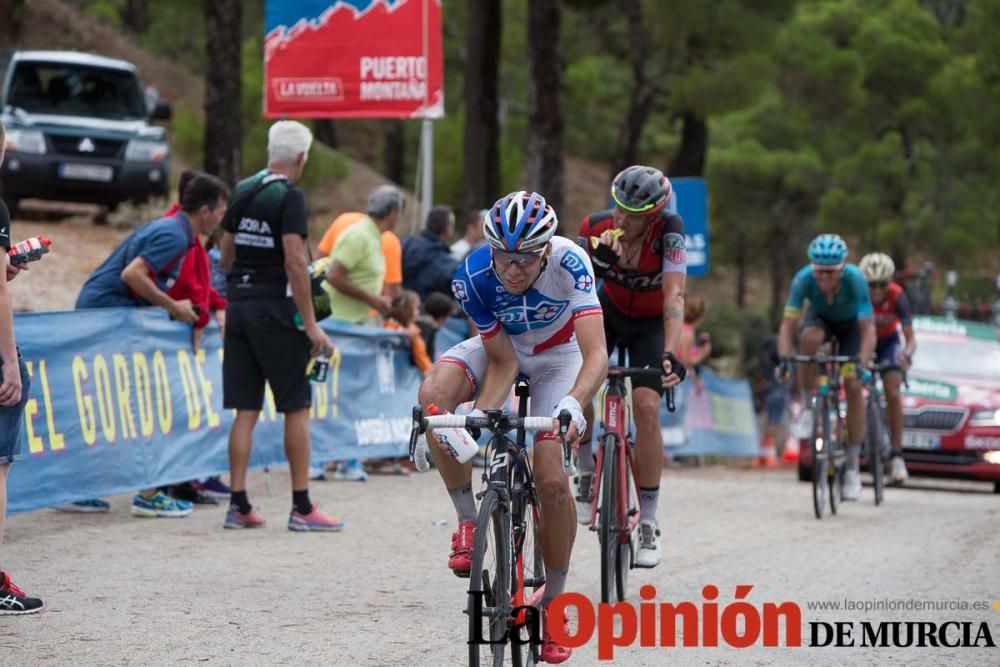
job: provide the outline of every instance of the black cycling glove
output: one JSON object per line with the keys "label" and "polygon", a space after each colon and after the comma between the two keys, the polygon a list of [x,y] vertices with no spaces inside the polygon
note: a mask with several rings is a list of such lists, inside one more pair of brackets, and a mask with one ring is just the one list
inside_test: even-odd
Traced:
{"label": "black cycling glove", "polygon": [[601,277],[609,271],[618,261],[619,257],[614,251],[611,246],[601,243],[593,251],[591,258],[596,277]]}
{"label": "black cycling glove", "polygon": [[687,369],[676,357],[672,352],[664,352],[662,355],[661,360],[669,361],[672,369],[671,373],[677,376],[682,383],[687,376]]}

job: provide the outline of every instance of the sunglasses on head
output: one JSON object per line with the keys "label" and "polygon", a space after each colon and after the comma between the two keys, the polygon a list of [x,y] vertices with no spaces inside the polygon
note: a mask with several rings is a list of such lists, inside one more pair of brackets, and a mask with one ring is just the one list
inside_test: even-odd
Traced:
{"label": "sunglasses on head", "polygon": [[869,281],[868,286],[873,289],[884,289],[888,287],[888,281]]}
{"label": "sunglasses on head", "polygon": [[542,253],[524,252],[510,252],[494,250],[493,254],[494,262],[505,269],[515,265],[522,269],[532,267],[539,263],[542,258]]}

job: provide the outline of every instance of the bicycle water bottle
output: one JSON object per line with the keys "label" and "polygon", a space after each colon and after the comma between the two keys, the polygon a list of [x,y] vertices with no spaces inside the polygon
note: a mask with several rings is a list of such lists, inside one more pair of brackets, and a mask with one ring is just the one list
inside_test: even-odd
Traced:
{"label": "bicycle water bottle", "polygon": [[[434,433],[443,448],[460,463],[469,462],[479,451],[479,445],[466,429],[455,427],[434,428]],[[432,404],[426,409],[429,415],[445,415],[450,413]]]}
{"label": "bicycle water bottle", "polygon": [[8,260],[10,264],[16,265],[38,260],[45,254],[49,252],[51,242],[48,238],[42,237],[31,237],[14,245],[8,252]]}

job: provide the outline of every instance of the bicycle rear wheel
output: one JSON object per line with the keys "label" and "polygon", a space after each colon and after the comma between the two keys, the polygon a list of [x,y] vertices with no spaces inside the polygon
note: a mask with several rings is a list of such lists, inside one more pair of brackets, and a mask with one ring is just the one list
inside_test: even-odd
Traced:
{"label": "bicycle rear wheel", "polygon": [[882,449],[885,436],[885,427],[882,418],[881,408],[877,395],[869,399],[867,414],[866,440],[868,464],[873,480],[875,505],[880,505],[884,497],[884,462]]}
{"label": "bicycle rear wheel", "polygon": [[827,456],[829,445],[828,415],[825,396],[815,396],[813,403],[813,431],[811,444],[812,464],[812,486],[815,515],[817,519],[822,519],[825,512],[826,503],[827,475]]}
{"label": "bicycle rear wheel", "polygon": [[598,533],[601,546],[601,601],[605,603],[613,602],[616,595],[617,563],[619,552],[619,542],[616,524],[618,495],[615,474],[615,458],[618,442],[616,433],[608,433],[603,436],[601,442],[603,457],[600,483],[598,494],[599,529]]}
{"label": "bicycle rear wheel", "polygon": [[485,665],[503,666],[506,648],[508,625],[511,609],[511,542],[510,515],[506,506],[495,489],[488,489],[482,500],[477,521],[470,581],[467,612],[469,617],[469,664],[474,667]]}

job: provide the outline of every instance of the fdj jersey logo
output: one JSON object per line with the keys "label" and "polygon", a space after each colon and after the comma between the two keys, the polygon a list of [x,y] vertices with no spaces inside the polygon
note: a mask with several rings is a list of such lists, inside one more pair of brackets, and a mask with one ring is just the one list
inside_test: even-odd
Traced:
{"label": "fdj jersey logo", "polygon": [[456,300],[463,302],[468,299],[465,282],[462,280],[454,280],[451,285],[452,292]]}
{"label": "fdj jersey logo", "polygon": [[500,323],[506,325],[525,324],[529,326],[536,324],[545,324],[555,320],[566,310],[567,302],[542,301],[536,305],[518,305],[510,307],[500,312],[497,317]]}
{"label": "fdj jersey logo", "polygon": [[586,292],[590,292],[593,286],[593,277],[587,269],[583,260],[573,253],[566,253],[559,264],[573,275],[574,279],[574,288],[580,291]]}

